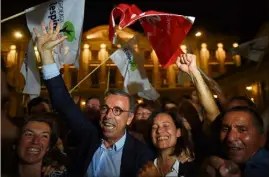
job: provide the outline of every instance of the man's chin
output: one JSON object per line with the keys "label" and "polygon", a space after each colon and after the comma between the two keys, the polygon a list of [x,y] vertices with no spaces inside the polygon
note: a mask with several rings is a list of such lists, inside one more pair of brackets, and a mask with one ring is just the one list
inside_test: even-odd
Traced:
{"label": "man's chin", "polygon": [[105,136],[109,137],[114,135],[116,131],[116,127],[112,128],[110,128],[102,127],[102,131],[104,135]]}

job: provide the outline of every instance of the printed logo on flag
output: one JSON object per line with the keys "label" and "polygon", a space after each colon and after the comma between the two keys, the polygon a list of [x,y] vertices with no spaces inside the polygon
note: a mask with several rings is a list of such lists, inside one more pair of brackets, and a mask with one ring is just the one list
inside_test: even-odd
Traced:
{"label": "printed logo on flag", "polygon": [[64,36],[67,36],[67,41],[72,42],[74,39],[75,41],[75,30],[74,26],[70,21],[66,21],[63,26],[63,28],[59,31],[62,32],[63,32]]}
{"label": "printed logo on flag", "polygon": [[64,21],[64,13],[63,0],[59,0],[53,3],[49,4],[49,14],[51,14],[47,17],[53,21],[53,27],[55,31],[58,23],[63,23]]}
{"label": "printed logo on flag", "polygon": [[133,54],[132,54],[131,50],[126,47],[122,49],[124,50],[123,51],[126,55],[130,66],[130,70],[133,71],[135,71],[137,69],[137,65],[133,58]]}
{"label": "printed logo on flag", "polygon": [[49,11],[50,15],[47,17],[49,18],[53,21],[53,25],[54,31],[56,28],[58,23],[63,23],[62,29],[59,31],[62,32],[64,36],[67,36],[67,41],[69,42],[73,42],[71,41],[75,40],[75,28],[72,22],[68,21],[64,21],[64,15],[63,0],[59,0],[54,3],[51,3],[49,6]]}

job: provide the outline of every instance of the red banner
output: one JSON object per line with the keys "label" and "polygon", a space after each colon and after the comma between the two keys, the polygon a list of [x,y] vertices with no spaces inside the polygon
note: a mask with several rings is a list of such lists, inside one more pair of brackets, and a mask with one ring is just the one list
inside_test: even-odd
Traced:
{"label": "red banner", "polygon": [[161,65],[165,68],[172,64],[174,64],[178,56],[183,53],[179,47],[182,42],[192,26],[195,18],[191,17],[161,12],[153,11],[142,12],[136,5],[119,4],[118,6],[113,9],[110,16],[109,38],[114,44],[117,37],[115,26],[116,26],[115,21],[116,18],[120,17],[119,28],[122,29],[129,26],[139,20],[150,43],[155,51]]}

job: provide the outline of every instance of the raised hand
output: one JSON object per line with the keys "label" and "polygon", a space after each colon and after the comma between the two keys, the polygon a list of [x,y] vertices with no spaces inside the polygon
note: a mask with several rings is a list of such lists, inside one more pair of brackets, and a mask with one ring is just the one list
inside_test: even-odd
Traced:
{"label": "raised hand", "polygon": [[56,29],[54,32],[53,25],[53,21],[50,21],[49,26],[49,27],[48,31],[47,31],[44,23],[41,24],[42,33],[38,33],[40,32],[35,28],[33,30],[36,36],[36,42],[37,48],[41,56],[47,52],[52,52],[53,48],[57,45],[64,41],[67,37],[68,36],[63,36],[59,38],[57,38],[60,31],[60,26],[58,23]]}
{"label": "raised hand", "polygon": [[197,70],[196,60],[196,56],[192,54],[182,54],[182,55],[178,57],[176,63],[179,69],[184,72],[188,74],[190,74],[192,71]]}

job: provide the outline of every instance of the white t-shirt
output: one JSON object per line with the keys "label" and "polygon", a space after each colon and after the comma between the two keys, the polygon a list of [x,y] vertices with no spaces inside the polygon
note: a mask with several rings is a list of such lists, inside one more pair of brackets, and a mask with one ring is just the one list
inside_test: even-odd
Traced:
{"label": "white t-shirt", "polygon": [[[176,160],[171,170],[165,177],[177,177],[178,176],[179,164],[180,164],[178,160]],[[158,168],[157,163],[157,157],[154,161],[154,165]]]}

